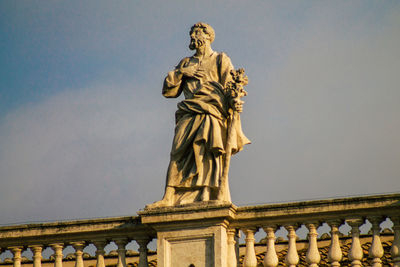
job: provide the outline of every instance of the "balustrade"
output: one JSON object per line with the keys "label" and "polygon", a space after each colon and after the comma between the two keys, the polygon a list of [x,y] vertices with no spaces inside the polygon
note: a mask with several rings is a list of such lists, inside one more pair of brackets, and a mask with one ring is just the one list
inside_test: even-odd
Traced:
{"label": "balustrade", "polygon": [[351,220],[347,220],[347,222],[351,227],[352,241],[349,254],[349,258],[351,261],[351,266],[355,267],[362,266],[361,259],[362,261],[363,255],[363,251],[360,243],[360,239],[359,237],[360,233],[359,226],[364,222],[360,219],[349,219]]}
{"label": "balustrade", "polygon": [[384,252],[382,244],[380,238],[380,223],[382,222],[382,218],[374,216],[368,219],[372,224],[372,233],[373,231],[372,243],[369,250],[369,255],[371,259],[372,257],[372,262],[371,266],[374,267],[380,267],[382,266],[382,262],[381,258],[384,254]]}
{"label": "balustrade", "polygon": [[237,267],[236,246],[235,248],[236,243],[235,238],[236,234],[236,230],[234,229],[227,229],[227,255],[228,253],[227,266],[230,267]]}
{"label": "balustrade", "polygon": [[84,247],[85,249],[85,242],[81,242],[83,241],[79,242],[72,242],[71,244],[75,250],[75,256],[76,260],[75,263],[75,267],[84,267],[83,260],[83,256],[82,258],[83,252]]}
{"label": "balustrade", "polygon": [[264,267],[275,267],[278,265],[279,261],[275,248],[275,241],[276,239],[275,234],[276,226],[268,226],[264,228],[264,230],[267,235],[267,247],[263,263]]}
{"label": "balustrade", "polygon": [[317,267],[319,262],[320,262],[320,254],[318,250],[317,241],[318,234],[316,228],[318,225],[318,223],[309,223],[308,222],[307,227],[309,231],[308,236],[309,241],[309,245],[306,257],[306,262],[312,267]]}
{"label": "balustrade", "polygon": [[54,253],[54,267],[62,267],[62,263],[63,255],[62,250],[63,252],[63,243],[56,243],[48,245],[53,249]]}
{"label": "balustrade", "polygon": [[118,248],[117,250],[118,254],[118,258],[117,267],[126,267],[126,251],[125,246],[127,245],[128,241],[126,238],[123,238],[115,240],[116,245],[117,243]]}
{"label": "balustrade", "polygon": [[393,216],[391,218],[394,224],[393,228],[394,230],[394,238],[391,250],[391,254],[393,263],[393,267],[400,267],[400,216]]}
{"label": "balustrade", "polygon": [[257,230],[256,228],[248,228],[244,230],[246,237],[245,239],[246,243],[246,251],[244,259],[243,264],[244,267],[256,267],[257,265],[257,260],[255,252],[254,244],[255,240],[254,235]]}
{"label": "balustrade", "polygon": [[42,253],[42,246],[38,245],[37,245],[30,246],[30,247],[33,253],[33,267],[41,267]]}
{"label": "balustrade", "polygon": [[21,246],[17,246],[15,247],[10,247],[10,249],[13,254],[13,267],[21,267],[21,258],[22,260],[21,254],[23,247]]}
{"label": "balustrade", "polygon": [[107,243],[105,240],[93,240],[93,243],[96,248],[96,267],[105,267],[105,263],[104,259],[105,251],[104,249]]}
{"label": "balustrade", "polygon": [[25,249],[29,248],[33,253],[32,260],[33,267],[42,267],[42,251],[49,246],[53,251],[54,267],[63,267],[63,249],[68,246],[72,246],[74,250],[75,262],[75,267],[84,267],[85,260],[83,257],[85,247],[90,244],[95,245],[96,267],[105,267],[105,246],[113,241],[118,247],[118,267],[126,267],[126,261],[125,257],[126,251],[125,247],[130,241],[135,240],[139,245],[139,267],[148,266],[147,253],[147,246],[150,240],[156,237],[156,233],[153,229],[141,224],[139,217],[128,217],[123,217],[63,222],[48,223],[14,226],[10,226],[0,227],[0,252],[7,248],[13,255],[13,267],[21,267],[22,253]]}
{"label": "balustrade", "polygon": [[[400,267],[400,194],[393,195],[362,197],[345,199],[310,201],[242,207],[235,208],[234,217],[227,224],[226,262],[228,267],[239,267],[238,259],[241,258],[243,267],[254,267],[262,264],[266,267],[275,267],[284,263],[290,267],[307,265],[313,267],[328,265],[336,267],[343,265],[380,267],[391,263],[393,267]],[[142,224],[139,216],[50,223],[0,227],[0,254],[7,250],[12,253],[12,267],[21,267],[22,253],[29,248],[33,254],[31,263],[33,267],[42,267],[42,252],[49,247],[53,250],[54,267],[63,267],[63,249],[72,246],[75,251],[75,267],[84,267],[85,263],[83,256],[85,247],[93,244],[96,249],[95,254],[96,267],[106,267],[105,247],[112,242],[117,245],[117,267],[127,267],[127,244],[134,240],[139,245],[137,261],[139,267],[149,266],[147,245],[157,234],[153,227]],[[393,223],[393,234],[386,235],[386,231],[381,232],[381,225],[388,217]],[[237,240],[239,229],[245,234],[245,245],[238,251]],[[255,236],[259,229],[264,229],[256,235],[265,235],[265,243],[256,244]],[[360,227],[365,230],[367,220],[371,225],[371,235],[360,234]],[[287,239],[283,242],[276,242],[277,236],[282,236],[283,229],[287,229]],[[330,232],[330,237],[317,238],[322,228]],[[391,259],[388,264],[384,250],[390,246]],[[349,234],[340,232],[344,224],[351,227]],[[301,236],[307,236],[307,240],[297,240],[297,233]]]}
{"label": "balustrade", "polygon": [[[83,251],[87,243],[92,243],[96,248],[95,254],[96,256],[96,267],[105,267],[105,251],[104,249],[107,244],[106,240],[94,240],[90,242],[78,241],[68,243],[74,248],[75,262],[74,267],[84,267]],[[117,267],[126,267],[126,251],[125,247],[128,242],[128,238],[118,238],[113,241],[117,244],[118,260]],[[149,238],[142,238],[135,241],[139,244],[139,258],[138,267],[143,267],[148,266],[147,251],[148,251],[147,246],[150,240]],[[54,252],[54,267],[62,267],[63,261],[63,243],[47,244],[47,246],[52,248]],[[29,245],[29,247],[33,253],[32,260],[33,267],[42,267],[42,253],[43,249],[46,245]],[[21,255],[24,250],[24,246],[13,246],[8,248],[13,255],[13,267],[21,267],[21,262],[22,258]]]}
{"label": "balustrade", "polygon": [[148,265],[148,261],[147,250],[148,252],[147,246],[150,240],[148,239],[137,239],[136,242],[138,243],[139,247],[139,262],[138,267],[147,267]]}
{"label": "balustrade", "polygon": [[288,232],[288,248],[287,253],[285,259],[285,263],[290,267],[296,266],[299,262],[299,258],[297,250],[296,241],[297,236],[296,233],[296,229],[297,227],[293,225],[286,225],[285,227]]}
{"label": "balustrade", "polygon": [[[327,264],[336,267],[343,265],[381,267],[384,252],[382,242],[382,237],[380,225],[389,217],[393,222],[394,238],[390,239],[386,236],[385,241],[387,245],[391,243],[391,261],[395,267],[400,267],[400,215],[400,194],[352,198],[288,203],[241,207],[237,211],[237,215],[230,227],[243,228],[248,229],[261,226],[266,234],[264,252],[258,247],[258,253],[254,254],[254,242],[248,240],[246,231],[246,248],[244,252],[243,266],[256,266],[253,261],[252,265],[248,265],[248,259],[255,259],[257,254],[263,256],[262,264],[266,267],[275,267],[284,262],[287,266],[301,266],[305,265],[315,267]],[[283,225],[288,232],[287,241],[279,245],[279,251],[275,242],[277,231],[276,225]],[[330,241],[325,239],[318,239],[318,227],[323,223],[330,227]],[[296,231],[305,232],[304,227],[300,228],[303,224],[308,230],[308,245],[304,245],[305,240],[298,243]],[[346,222],[351,228],[350,237],[345,236],[341,242],[339,227]],[[368,220],[371,224],[372,235],[361,235],[362,244],[360,240],[360,228]],[[327,255],[322,264],[320,249],[327,249]],[[362,245],[368,248],[368,255],[364,255]],[[254,233],[250,232],[251,240]]]}
{"label": "balustrade", "polygon": [[341,222],[337,220],[333,220],[328,223],[331,228],[331,242],[329,247],[328,258],[328,259],[331,264],[331,266],[336,267],[340,266],[340,262],[342,258],[342,251],[340,246],[339,237],[339,227],[341,224]]}
{"label": "balustrade", "polygon": [[[384,252],[381,239],[381,231],[380,224],[387,218],[384,216],[366,216],[364,217],[345,219],[346,223],[351,227],[350,237],[344,237],[346,240],[351,238],[350,248],[345,248],[347,252],[347,257],[351,266],[366,266],[378,267],[382,266],[382,259]],[[314,222],[313,223],[305,222],[297,224],[286,224],[285,228],[288,232],[287,237],[286,254],[284,259],[282,259],[287,266],[298,266],[300,263],[298,248],[296,231],[300,225],[305,225],[308,230],[308,242],[307,251],[303,247],[303,260],[310,266],[316,267],[320,265],[321,257],[319,250],[319,242],[328,242],[323,240],[319,240],[317,229],[320,223]],[[343,225],[343,220],[335,219],[325,221],[331,228],[330,232],[331,236],[326,260],[332,266],[341,266],[341,262],[343,258],[343,251],[341,246],[339,226]],[[263,228],[266,234],[265,240],[266,244],[264,256],[262,263],[264,267],[275,267],[279,265],[279,260],[276,249],[276,234],[277,226],[264,226]],[[393,224],[394,236],[392,240],[391,253],[393,266],[400,267],[400,217],[392,217]],[[259,266],[255,263],[256,255],[254,248],[254,230],[249,230],[250,228],[245,229],[246,239],[243,266]],[[372,234],[362,236],[364,246],[370,243],[368,251],[368,262],[365,257],[360,239],[360,228],[364,223],[366,219],[371,222],[372,226],[371,228]],[[283,225],[285,220],[281,220]]]}

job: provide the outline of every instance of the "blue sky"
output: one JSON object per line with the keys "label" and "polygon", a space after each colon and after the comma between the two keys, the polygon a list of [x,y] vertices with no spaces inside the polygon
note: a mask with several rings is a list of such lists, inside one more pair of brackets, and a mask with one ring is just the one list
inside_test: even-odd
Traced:
{"label": "blue sky", "polygon": [[237,205],[400,191],[400,92],[399,88],[400,50],[400,3],[396,1],[224,1],[40,1],[6,1],[0,1],[0,195],[0,224],[19,222],[130,215],[162,196],[173,132],[176,103],[181,100],[165,99],[160,95],[164,77],[183,57],[190,55],[188,33],[192,24],[201,21],[211,24],[217,33],[213,48],[227,53],[236,67],[244,67],[250,79],[242,120],[244,132],[254,142],[233,158],[230,176],[232,199]]}

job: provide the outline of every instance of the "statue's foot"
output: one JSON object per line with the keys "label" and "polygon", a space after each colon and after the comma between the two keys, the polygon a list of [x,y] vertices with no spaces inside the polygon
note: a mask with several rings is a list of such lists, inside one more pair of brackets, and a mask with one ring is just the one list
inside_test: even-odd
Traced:
{"label": "statue's foot", "polygon": [[173,202],[166,199],[162,199],[162,200],[155,202],[151,204],[146,205],[145,208],[146,209],[152,209],[156,208],[163,207],[173,206],[172,203]]}

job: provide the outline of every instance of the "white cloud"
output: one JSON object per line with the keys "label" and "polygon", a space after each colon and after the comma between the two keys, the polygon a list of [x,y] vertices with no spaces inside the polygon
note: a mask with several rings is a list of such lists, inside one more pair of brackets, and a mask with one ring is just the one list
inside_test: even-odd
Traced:
{"label": "white cloud", "polygon": [[[292,7],[292,3],[235,9],[233,5],[225,13],[221,4],[204,18],[218,30],[215,45],[228,52],[236,66],[246,68],[250,77],[243,120],[244,133],[254,142],[233,158],[230,175],[233,201],[238,204],[267,202],[368,193],[377,193],[400,190],[398,181],[400,153],[400,106],[399,74],[400,20],[398,7],[386,12],[361,9],[362,3],[307,4]],[[165,13],[158,22],[152,18],[149,26],[144,19],[140,25],[133,24],[129,7],[123,12],[121,21],[104,22],[104,29],[95,27],[102,17],[91,17],[89,27],[95,31],[84,39],[80,30],[69,36],[71,49],[88,49],[94,53],[121,49],[120,62],[134,58],[136,71],[130,69],[118,76],[119,69],[103,68],[107,81],[102,76],[90,87],[66,90],[44,100],[21,107],[11,112],[0,121],[0,204],[1,224],[21,221],[110,216],[134,213],[148,203],[158,200],[162,196],[174,124],[173,119],[176,101],[162,99],[160,93],[162,76],[168,63],[171,67],[187,54],[187,43],[181,44],[182,38],[176,25],[189,24],[201,19],[202,10],[207,10],[207,5],[187,12],[180,17],[171,16],[180,12],[171,7],[158,13]],[[104,32],[110,32],[106,47],[97,46],[90,50],[90,44],[101,40]],[[126,77],[131,70],[133,80],[120,82],[116,77]],[[239,21],[233,15],[252,14]],[[147,17],[149,6],[145,6],[141,19]],[[133,25],[132,32],[125,36],[127,25]]]}
{"label": "white cloud", "polygon": [[[1,137],[0,142],[0,175],[3,181],[0,191],[1,212],[3,219],[2,223],[23,220],[37,220],[76,217],[86,217],[115,215],[133,212],[153,200],[145,192],[151,191],[151,184],[147,181],[152,176],[163,177],[168,158],[168,152],[172,136],[164,136],[165,132],[160,130],[167,124],[173,124],[172,112],[164,112],[166,106],[154,103],[153,93],[149,94],[139,88],[135,88],[131,85],[103,85],[77,90],[71,90],[16,111],[8,116],[0,126]],[[160,89],[156,87],[158,98],[161,100]],[[163,185],[160,185],[158,192],[160,196]],[[165,182],[160,178],[160,184]]]}
{"label": "white cloud", "polygon": [[[400,23],[398,10],[394,10],[381,19],[379,30],[364,29],[370,26],[362,16],[358,22],[349,17],[330,14],[331,18],[327,18],[327,14],[318,12],[318,7],[314,11],[315,15],[292,45],[286,61],[256,85],[249,85],[246,111],[243,120],[253,142],[248,152],[242,154],[232,168],[233,191],[239,203],[278,201],[360,194],[368,194],[399,191],[400,157],[400,94],[399,85],[400,53],[396,47],[400,46]],[[248,173],[255,175],[242,182],[243,177],[249,177]],[[263,76],[261,68],[255,76]],[[345,21],[334,24],[339,17]]]}

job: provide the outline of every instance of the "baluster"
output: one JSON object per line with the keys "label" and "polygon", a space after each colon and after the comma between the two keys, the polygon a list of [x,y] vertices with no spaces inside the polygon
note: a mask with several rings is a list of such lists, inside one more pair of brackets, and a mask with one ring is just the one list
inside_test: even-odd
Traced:
{"label": "baluster", "polygon": [[33,253],[33,267],[41,267],[42,253],[42,246],[35,245],[33,246],[29,246]]}
{"label": "baluster", "polygon": [[147,238],[143,238],[141,239],[137,239],[136,241],[139,246],[139,260],[138,267],[148,267],[148,256],[147,254],[148,250],[147,246],[150,240]]}
{"label": "baluster", "polygon": [[296,238],[297,236],[295,230],[296,232],[296,227],[293,225],[287,225],[285,227],[288,232],[288,249],[287,254],[285,258],[285,262],[289,267],[293,267],[297,265],[299,261],[299,258],[296,245]]}
{"label": "baluster", "polygon": [[351,220],[346,220],[349,225],[351,226],[352,242],[350,249],[349,255],[348,256],[351,261],[351,266],[357,267],[359,266],[361,267],[362,265],[361,261],[363,257],[363,251],[360,242],[359,237],[360,233],[359,226],[364,222],[360,219],[349,219]]}
{"label": "baluster", "polygon": [[256,267],[257,265],[257,260],[255,252],[254,243],[255,242],[254,235],[257,230],[256,228],[249,228],[244,230],[246,237],[245,239],[246,243],[245,258],[244,256],[243,265],[245,267]]}
{"label": "baluster", "polygon": [[54,267],[62,267],[63,253],[62,255],[63,247],[63,243],[53,243],[55,244],[50,244],[50,246],[53,250],[54,252]]}
{"label": "baluster", "polygon": [[15,247],[11,247],[9,248],[10,250],[13,254],[13,267],[21,267],[21,255],[23,247],[21,246],[17,246]]}
{"label": "baluster", "polygon": [[82,254],[83,256],[83,250],[85,247],[85,242],[81,241],[79,242],[72,242],[71,244],[75,250],[76,261],[75,262],[75,267],[84,267],[83,259]]}
{"label": "baluster", "polygon": [[118,248],[117,250],[118,252],[118,258],[117,267],[126,267],[126,251],[125,247],[128,242],[129,241],[125,238],[120,238],[113,241],[117,244]]}
{"label": "baluster", "polygon": [[306,262],[312,267],[317,267],[320,260],[321,259],[320,254],[318,250],[317,239],[318,235],[316,227],[318,226],[318,223],[309,223],[305,226],[307,227],[309,231],[308,236],[309,244],[306,256]]}
{"label": "baluster", "polygon": [[384,252],[382,244],[380,238],[380,233],[381,227],[380,229],[380,224],[382,220],[382,217],[378,217],[374,216],[374,217],[369,218],[369,220],[372,224],[373,237],[371,246],[369,250],[369,257],[372,258],[372,262],[371,266],[374,267],[380,267],[382,266],[382,262],[381,258],[384,254]]}
{"label": "baluster", "polygon": [[267,235],[267,248],[264,259],[263,263],[264,267],[275,267],[278,265],[279,261],[275,248],[275,241],[276,239],[275,234],[275,230],[278,228],[275,226],[268,226],[264,228],[264,230]]}
{"label": "baluster", "polygon": [[339,267],[340,266],[340,262],[342,258],[342,251],[340,246],[339,237],[339,227],[342,223],[339,221],[330,221],[329,224],[331,228],[331,242],[328,254],[328,259],[331,264],[331,266],[335,267]]}
{"label": "baluster", "polygon": [[236,243],[235,246],[235,250],[236,260],[237,264],[239,264],[240,252],[240,245],[239,243],[241,232],[239,229],[236,233],[234,238]]}
{"label": "baluster", "polygon": [[394,238],[393,243],[391,249],[391,253],[393,265],[393,267],[400,267],[400,217],[394,216],[395,217],[391,217],[391,219],[394,225],[393,227],[394,233]]}
{"label": "baluster", "polygon": [[235,242],[236,229],[227,229],[227,255],[228,253],[227,266],[230,267],[237,267],[236,246],[235,248],[236,240]]}
{"label": "baluster", "polygon": [[96,267],[105,267],[105,263],[104,258],[105,252],[104,248],[107,244],[108,243],[104,240],[92,240],[93,244],[96,248],[96,256],[97,260],[96,263]]}

